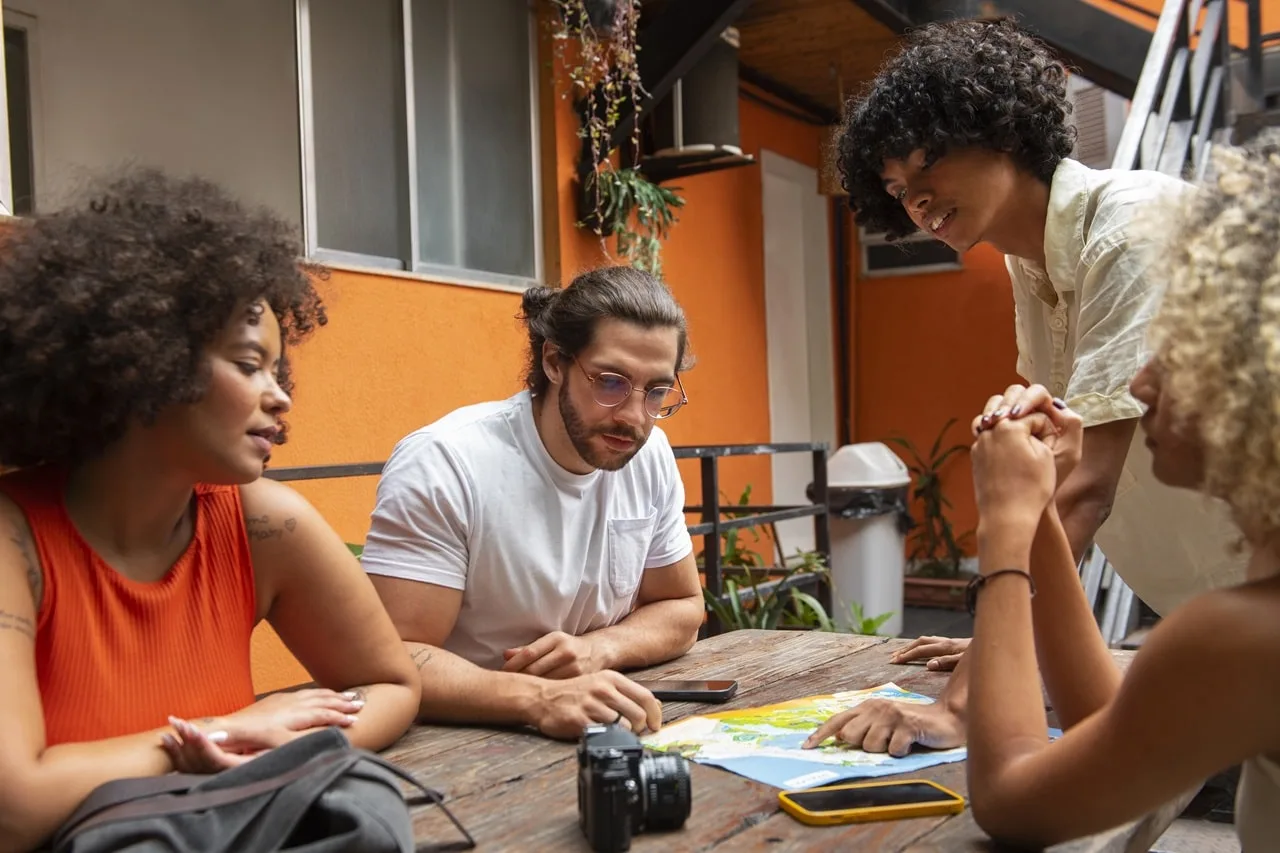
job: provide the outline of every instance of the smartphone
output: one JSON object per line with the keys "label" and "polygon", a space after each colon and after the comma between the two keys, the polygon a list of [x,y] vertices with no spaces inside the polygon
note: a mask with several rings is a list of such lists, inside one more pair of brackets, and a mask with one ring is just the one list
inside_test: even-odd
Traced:
{"label": "smartphone", "polygon": [[709,703],[725,703],[734,696],[738,688],[738,682],[733,680],[640,680],[636,683],[650,690],[659,701],[685,701]]}
{"label": "smartphone", "polygon": [[814,825],[827,825],[913,818],[961,813],[966,801],[958,794],[929,780],[856,782],[801,790],[779,792],[781,808],[802,823]]}

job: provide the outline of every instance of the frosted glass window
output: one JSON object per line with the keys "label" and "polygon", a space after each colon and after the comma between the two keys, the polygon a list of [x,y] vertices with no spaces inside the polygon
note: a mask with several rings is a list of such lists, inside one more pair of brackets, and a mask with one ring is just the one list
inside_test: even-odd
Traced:
{"label": "frosted glass window", "polygon": [[[526,0],[299,0],[310,32],[309,45],[314,247],[322,257],[336,253],[370,263],[452,276],[510,283],[535,281],[539,275],[531,11]],[[406,71],[406,47],[413,67]]]}
{"label": "frosted glass window", "polygon": [[433,266],[456,267],[527,278],[536,276],[533,176],[534,160],[531,109],[529,21],[523,3],[506,0],[414,0],[412,12],[418,206],[419,262]]}
{"label": "frosted glass window", "polygon": [[408,172],[405,139],[405,113],[403,41],[399,0],[310,0],[311,74],[317,233],[317,247],[402,261],[408,256]]}

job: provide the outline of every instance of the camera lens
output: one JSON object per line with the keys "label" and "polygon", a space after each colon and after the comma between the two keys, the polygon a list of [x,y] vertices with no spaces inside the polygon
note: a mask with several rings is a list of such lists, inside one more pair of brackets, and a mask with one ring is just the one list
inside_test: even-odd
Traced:
{"label": "camera lens", "polygon": [[679,829],[684,825],[691,811],[691,787],[689,765],[686,759],[678,755],[659,755],[645,754],[640,760],[640,776],[642,797],[640,818],[646,830],[659,831]]}

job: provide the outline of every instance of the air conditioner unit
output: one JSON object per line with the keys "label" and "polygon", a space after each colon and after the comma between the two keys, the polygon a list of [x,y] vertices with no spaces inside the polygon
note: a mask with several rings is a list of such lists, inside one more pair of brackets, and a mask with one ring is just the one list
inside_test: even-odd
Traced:
{"label": "air conditioner unit", "polygon": [[859,245],[861,258],[860,273],[862,278],[886,277],[957,271],[963,269],[963,264],[959,253],[940,241],[920,232],[890,242],[883,232],[869,232],[859,227]]}
{"label": "air conditioner unit", "polygon": [[739,99],[738,31],[728,27],[689,72],[676,82],[670,93],[651,109],[652,134],[648,161],[667,160],[683,164],[703,163],[723,158],[738,161],[745,159],[740,146]]}

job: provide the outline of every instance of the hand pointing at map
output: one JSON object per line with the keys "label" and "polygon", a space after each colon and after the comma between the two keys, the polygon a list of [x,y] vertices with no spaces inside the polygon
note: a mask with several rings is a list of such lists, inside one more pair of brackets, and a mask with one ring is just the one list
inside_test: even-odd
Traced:
{"label": "hand pointing at map", "polygon": [[889,754],[896,757],[905,756],[914,744],[935,749],[946,749],[961,746],[965,740],[964,722],[942,702],[930,704],[911,704],[883,699],[870,699],[855,707],[832,716],[805,740],[802,748],[813,749],[832,737],[868,752]]}
{"label": "hand pointing at map", "polygon": [[[907,751],[917,737],[900,737],[901,755],[885,753],[894,736],[886,733],[876,751],[838,744],[817,749],[805,741],[826,721],[855,719],[865,721],[885,719],[886,709],[901,711],[900,726],[893,731],[909,732],[915,713],[929,714],[937,705],[926,696],[906,691],[891,682],[873,687],[795,699],[755,708],[739,708],[686,717],[640,739],[649,750],[675,752],[692,761],[714,765],[775,787],[802,788],[843,780],[916,771],[930,766],[965,759],[965,748]],[[843,724],[832,724],[832,735],[841,730]],[[955,744],[960,742],[958,725],[953,734]],[[867,735],[869,741],[879,735]]]}

